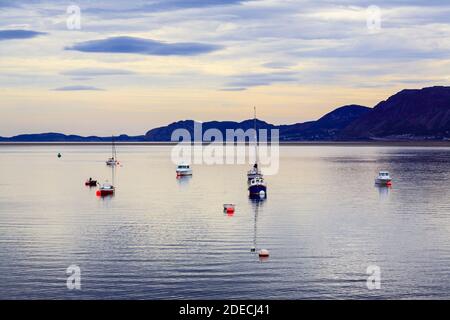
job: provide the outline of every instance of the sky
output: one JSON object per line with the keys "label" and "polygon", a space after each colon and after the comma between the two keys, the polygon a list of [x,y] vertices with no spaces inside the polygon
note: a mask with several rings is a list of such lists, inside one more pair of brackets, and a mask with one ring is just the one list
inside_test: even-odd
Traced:
{"label": "sky", "polygon": [[36,0],[8,1],[0,0],[0,136],[10,136],[23,133],[57,132],[86,135],[143,134],[149,129],[180,120],[242,120],[252,118],[254,105],[258,109],[258,118],[274,124],[287,124],[314,120],[337,107],[349,104],[358,104],[370,107],[405,88],[417,88],[450,84],[450,2],[446,0],[383,0],[379,1],[321,0],[158,0],[42,1]]}

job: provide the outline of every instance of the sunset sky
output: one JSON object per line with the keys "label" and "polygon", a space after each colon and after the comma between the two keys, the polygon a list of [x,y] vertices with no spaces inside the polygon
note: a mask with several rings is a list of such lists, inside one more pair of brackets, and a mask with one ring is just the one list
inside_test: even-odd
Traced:
{"label": "sunset sky", "polygon": [[[24,133],[57,132],[87,135],[143,134],[149,129],[182,119],[209,120],[244,120],[252,117],[254,105],[258,107],[258,118],[276,124],[287,124],[316,119],[337,107],[347,104],[359,104],[371,107],[403,88],[415,88],[450,84],[450,2],[433,0],[397,0],[367,1],[325,0],[321,1],[283,0],[244,1],[240,0],[67,1],[47,1],[29,0],[13,2],[0,0],[0,137]],[[81,29],[73,29],[73,16],[67,11],[69,4],[81,8]],[[376,5],[381,15],[380,27],[371,23],[374,11]]]}

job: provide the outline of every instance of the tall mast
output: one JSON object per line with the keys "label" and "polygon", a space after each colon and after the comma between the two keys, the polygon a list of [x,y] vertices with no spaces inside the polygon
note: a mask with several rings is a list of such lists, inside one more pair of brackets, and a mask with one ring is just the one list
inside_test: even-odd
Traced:
{"label": "tall mast", "polygon": [[112,158],[115,160],[117,160],[116,157],[117,159],[116,155],[116,151],[114,139],[114,136],[112,136]]}
{"label": "tall mast", "polygon": [[256,110],[256,106],[254,106],[254,123],[255,141],[255,156],[256,158],[255,163],[257,164],[259,159],[258,154],[258,142],[257,125]]}

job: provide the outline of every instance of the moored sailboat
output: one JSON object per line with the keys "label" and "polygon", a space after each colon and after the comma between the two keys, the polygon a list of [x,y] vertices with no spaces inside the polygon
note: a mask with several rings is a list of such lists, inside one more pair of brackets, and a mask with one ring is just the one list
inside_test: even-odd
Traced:
{"label": "moored sailboat", "polygon": [[249,182],[253,179],[255,178],[262,177],[262,173],[260,169],[259,170],[258,161],[259,161],[258,156],[258,139],[256,121],[257,123],[256,112],[256,107],[254,107],[254,126],[255,140],[254,144],[255,150],[255,163],[251,169],[247,172],[247,178]]}
{"label": "moored sailboat", "polygon": [[117,160],[117,154],[114,140],[114,136],[112,136],[112,151],[111,156],[106,162],[107,165],[110,166],[114,166],[118,164],[119,162]]}
{"label": "moored sailboat", "polygon": [[259,148],[257,131],[256,124],[257,119],[256,116],[256,106],[254,109],[254,122],[255,142],[254,147],[255,145],[255,163],[252,168],[252,169],[247,172],[248,189],[250,198],[266,198],[267,194],[267,186],[264,180],[263,175],[258,165],[259,157]]}

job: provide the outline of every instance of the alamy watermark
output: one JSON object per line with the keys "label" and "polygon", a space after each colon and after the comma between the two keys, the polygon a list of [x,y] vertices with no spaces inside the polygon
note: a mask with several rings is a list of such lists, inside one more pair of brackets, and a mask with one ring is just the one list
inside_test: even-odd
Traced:
{"label": "alamy watermark", "polygon": [[366,22],[369,33],[378,33],[381,31],[382,25],[381,26],[382,21],[382,17],[381,8],[375,5],[370,5],[366,10]]}
{"label": "alamy watermark", "polygon": [[371,265],[367,267],[366,272],[369,275],[366,282],[367,288],[370,290],[377,290],[381,289],[381,268],[375,265]]}
{"label": "alamy watermark", "polygon": [[257,162],[263,174],[268,175],[274,175],[278,173],[279,167],[279,129],[273,129],[269,130],[265,129],[256,130],[251,128],[245,131],[242,129],[225,129],[225,137],[221,130],[214,128],[210,128],[203,132],[202,124],[198,122],[194,122],[193,138],[190,131],[186,129],[177,129],[172,132],[171,141],[179,143],[172,148],[171,157],[173,164],[187,163],[212,165],[253,164]]}
{"label": "alamy watermark", "polygon": [[81,28],[81,9],[79,6],[75,5],[71,5],[67,7],[66,12],[68,15],[66,22],[67,29],[72,30],[80,30]]}
{"label": "alamy watermark", "polygon": [[68,275],[68,277],[66,281],[66,285],[69,290],[81,290],[81,270],[79,266],[75,265],[70,265],[66,270],[66,275]]}

